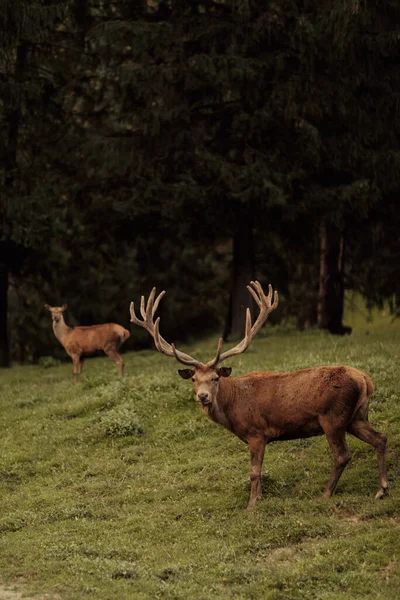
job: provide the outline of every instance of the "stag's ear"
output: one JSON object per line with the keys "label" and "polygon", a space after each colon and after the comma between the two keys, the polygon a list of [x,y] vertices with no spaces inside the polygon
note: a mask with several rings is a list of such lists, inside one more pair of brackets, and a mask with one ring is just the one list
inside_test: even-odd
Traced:
{"label": "stag's ear", "polygon": [[61,308],[62,311],[66,310],[67,306],[67,304],[64,304]]}
{"label": "stag's ear", "polygon": [[182,369],[178,370],[179,375],[184,379],[188,379],[192,378],[195,372],[193,369]]}
{"label": "stag's ear", "polygon": [[231,373],[232,369],[231,367],[222,367],[217,369],[217,372],[220,377],[229,377]]}

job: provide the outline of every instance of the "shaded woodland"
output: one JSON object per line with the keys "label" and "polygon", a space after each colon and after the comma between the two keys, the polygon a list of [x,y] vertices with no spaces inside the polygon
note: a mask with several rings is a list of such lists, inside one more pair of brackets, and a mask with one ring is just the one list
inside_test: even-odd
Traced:
{"label": "shaded woodland", "polygon": [[[299,328],[316,326],[337,334],[348,333],[343,320],[344,290],[358,291],[371,305],[388,302],[395,317],[398,311],[400,284],[398,192],[400,185],[400,4],[395,0],[380,3],[292,0],[261,3],[254,0],[82,0],[56,1],[0,0],[0,366],[36,360],[50,354],[65,355],[55,342],[44,304],[69,304],[65,320],[71,325],[113,321],[129,327],[129,303],[155,287],[169,291],[162,310],[162,330],[170,340],[185,340],[221,330],[226,340],[239,338],[244,328],[244,309],[251,302],[245,286],[254,277],[280,291],[281,304],[272,321],[290,323]],[[125,348],[141,347],[151,342],[135,327]]]}

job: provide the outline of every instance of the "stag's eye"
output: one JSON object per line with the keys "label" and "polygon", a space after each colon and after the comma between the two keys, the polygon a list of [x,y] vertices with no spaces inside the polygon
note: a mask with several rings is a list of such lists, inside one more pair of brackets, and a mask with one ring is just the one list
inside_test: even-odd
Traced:
{"label": "stag's eye", "polygon": [[219,377],[215,377],[211,380],[214,382],[218,382],[219,381]]}
{"label": "stag's eye", "polygon": [[194,381],[195,383],[195,378],[194,377],[191,378],[193,383]]}

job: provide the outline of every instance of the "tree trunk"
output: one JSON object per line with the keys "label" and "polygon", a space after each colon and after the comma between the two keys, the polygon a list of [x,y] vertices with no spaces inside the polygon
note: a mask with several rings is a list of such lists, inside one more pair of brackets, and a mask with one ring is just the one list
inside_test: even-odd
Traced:
{"label": "tree trunk", "polygon": [[233,239],[233,250],[232,283],[228,314],[223,336],[224,340],[236,340],[244,337],[245,329],[245,311],[249,306],[253,320],[254,307],[253,298],[246,288],[250,281],[254,279],[254,243],[253,222],[252,215],[247,213],[240,216],[237,230]]}
{"label": "tree trunk", "polygon": [[[9,104],[5,106],[6,120],[8,125],[6,150],[3,164],[5,172],[3,192],[4,193],[2,210],[6,210],[6,203],[12,201],[15,192],[16,180],[17,158],[18,139],[21,116],[21,100],[14,101],[13,98]],[[0,265],[0,367],[9,367],[11,364],[11,357],[9,341],[8,320],[8,279],[10,263],[6,263],[4,258]],[[14,77],[16,82],[20,83],[23,79],[28,47],[26,43],[22,43],[17,47]],[[7,256],[7,251],[4,253],[4,245],[2,245],[1,251]],[[2,219],[7,218],[3,214]]]}
{"label": "tree trunk", "polygon": [[325,218],[321,223],[320,234],[320,281],[317,314],[317,323],[319,328],[328,330],[330,333],[341,335],[351,333],[351,328],[343,326],[342,322],[344,306],[344,240],[343,233],[336,227],[328,222]]}
{"label": "tree trunk", "polygon": [[10,367],[9,337],[8,336],[8,271],[6,265],[0,262],[0,367]]}

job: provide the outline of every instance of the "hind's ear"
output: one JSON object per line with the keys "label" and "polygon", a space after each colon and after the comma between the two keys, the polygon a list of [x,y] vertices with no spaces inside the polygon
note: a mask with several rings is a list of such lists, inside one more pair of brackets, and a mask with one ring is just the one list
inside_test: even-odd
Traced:
{"label": "hind's ear", "polygon": [[51,308],[47,303],[46,305],[45,303],[44,308],[50,311],[51,309]]}
{"label": "hind's ear", "polygon": [[231,375],[232,368],[230,367],[222,367],[217,369],[217,372],[220,377],[229,377],[230,373]]}
{"label": "hind's ear", "polygon": [[192,369],[179,369],[178,372],[180,376],[184,379],[189,379],[194,376],[195,371]]}
{"label": "hind's ear", "polygon": [[63,311],[67,309],[67,304],[64,304],[61,308],[62,312]]}

